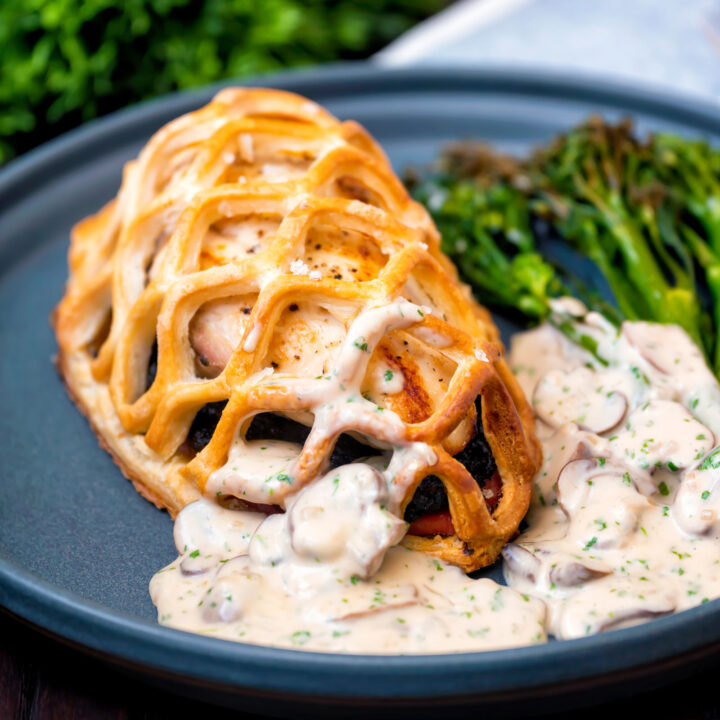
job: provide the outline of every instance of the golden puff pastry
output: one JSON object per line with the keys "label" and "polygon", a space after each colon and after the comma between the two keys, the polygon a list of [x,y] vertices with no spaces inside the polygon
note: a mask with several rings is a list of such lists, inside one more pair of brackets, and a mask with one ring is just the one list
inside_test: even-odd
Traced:
{"label": "golden puff pastry", "polygon": [[[497,331],[488,314],[459,282],[454,266],[440,251],[438,232],[424,209],[409,198],[377,143],[355,122],[340,122],[309,100],[280,90],[224,89],[206,107],[176,119],[155,134],[136,160],[127,163],[118,197],[74,228],[69,255],[70,274],[66,292],[55,313],[59,369],[70,394],[120,468],[146,498],[174,514],[202,494],[235,498],[263,511],[281,511],[287,499],[329,467],[343,442],[389,458],[401,499],[396,512],[403,514],[420,487],[439,486],[442,524],[414,522],[404,544],[473,571],[494,561],[525,515],[540,455],[530,408],[505,363]],[[482,431],[497,465],[494,491],[487,477],[474,478],[456,456]],[[263,422],[271,435],[299,435],[298,455],[267,463],[266,477],[257,469]]]}

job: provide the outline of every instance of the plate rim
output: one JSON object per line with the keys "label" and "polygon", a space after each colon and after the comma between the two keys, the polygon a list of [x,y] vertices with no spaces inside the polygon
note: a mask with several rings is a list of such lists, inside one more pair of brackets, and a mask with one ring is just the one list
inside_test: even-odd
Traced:
{"label": "plate rim", "polygon": [[[437,698],[501,693],[600,678],[609,671],[601,665],[607,652],[623,658],[610,672],[629,671],[711,647],[720,642],[720,599],[643,625],[576,640],[487,652],[403,656],[334,654],[265,647],[227,641],[179,631],[100,605],[43,580],[0,555],[0,605],[24,620],[65,641],[130,664],[207,683],[262,692],[292,693],[303,697],[364,698],[368,699]],[[132,135],[136,129],[170,113],[176,115],[202,104],[220,88],[239,83],[250,86],[269,84],[309,95],[331,93],[334,87],[349,95],[348,85],[360,95],[368,89],[386,92],[441,86],[443,90],[597,102],[632,113],[638,112],[697,127],[699,131],[720,134],[720,108],[705,100],[582,75],[511,68],[474,68],[434,67],[388,68],[363,62],[332,65],[226,81],[195,90],[170,94],[126,108],[77,128],[33,150],[0,170],[0,206],[8,208],[41,173],[70,161],[77,153],[88,154],[88,146],[116,136]],[[335,680],[328,688],[328,671]]]}

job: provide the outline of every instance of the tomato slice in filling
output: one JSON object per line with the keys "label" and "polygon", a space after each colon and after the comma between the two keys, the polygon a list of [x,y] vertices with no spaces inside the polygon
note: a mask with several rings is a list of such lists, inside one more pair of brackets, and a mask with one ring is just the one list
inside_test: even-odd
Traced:
{"label": "tomato slice in filling", "polygon": [[442,512],[426,515],[412,522],[409,527],[408,532],[410,534],[422,536],[430,536],[439,535],[450,536],[455,534],[455,531],[449,510]]}
{"label": "tomato slice in filling", "polygon": [[[449,510],[426,514],[412,521],[407,533],[420,536],[451,536],[455,534],[455,530]],[[483,495],[489,510],[493,512],[499,501],[502,490],[502,481],[499,474],[496,470],[491,477],[486,481],[482,489]]]}

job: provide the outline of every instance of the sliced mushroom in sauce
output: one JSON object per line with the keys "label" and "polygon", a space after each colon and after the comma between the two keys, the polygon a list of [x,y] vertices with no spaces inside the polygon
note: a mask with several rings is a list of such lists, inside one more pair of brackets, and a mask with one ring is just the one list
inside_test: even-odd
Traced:
{"label": "sliced mushroom in sauce", "polygon": [[557,370],[546,373],[537,384],[532,400],[533,407],[538,417],[552,427],[556,428],[568,423],[575,423],[581,428],[598,434],[609,431],[618,426],[625,416],[628,408],[628,400],[624,394],[615,390],[605,390],[594,372],[583,366],[568,372]]}

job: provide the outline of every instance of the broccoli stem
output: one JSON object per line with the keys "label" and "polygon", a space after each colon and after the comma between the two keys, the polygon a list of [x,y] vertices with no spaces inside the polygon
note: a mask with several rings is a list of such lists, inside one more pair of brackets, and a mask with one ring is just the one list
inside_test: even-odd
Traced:
{"label": "broccoli stem", "polygon": [[[643,142],[634,135],[629,121],[610,126],[598,118],[592,118],[522,161],[495,154],[486,148],[464,144],[447,153],[444,176],[421,183],[416,197],[427,204],[443,235],[443,247],[456,262],[462,275],[475,287],[484,302],[518,310],[530,321],[550,320],[563,334],[597,355],[571,318],[558,319],[550,309],[552,298],[573,293],[614,322],[639,319],[680,325],[703,350],[716,373],[720,377],[720,152],[703,141],[692,141],[663,133]],[[532,215],[550,224],[550,236],[590,259],[605,278],[615,311],[577,280],[570,268],[550,264],[541,254],[530,228]]]}
{"label": "broccoli stem", "polygon": [[[695,257],[705,273],[705,279],[713,300],[713,318],[716,328],[720,327],[720,258],[714,253],[709,244],[704,241],[692,228],[685,226],[681,229],[685,238]],[[711,343],[711,353],[712,367],[716,375],[720,375],[720,340],[716,334],[714,343]]]}

